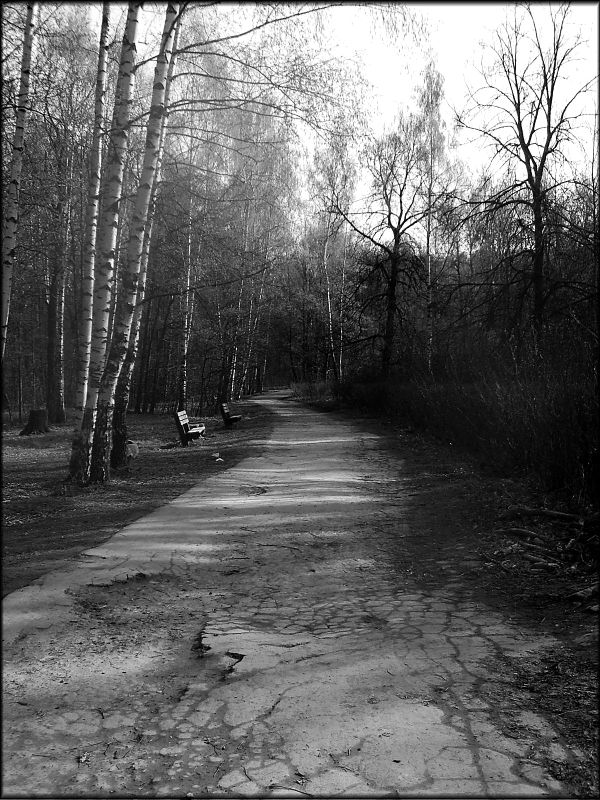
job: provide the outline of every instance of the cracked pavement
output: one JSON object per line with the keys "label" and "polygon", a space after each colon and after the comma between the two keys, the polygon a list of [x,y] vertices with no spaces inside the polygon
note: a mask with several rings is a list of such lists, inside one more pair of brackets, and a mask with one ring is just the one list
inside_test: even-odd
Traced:
{"label": "cracked pavement", "polygon": [[[547,719],[519,705],[521,695],[508,673],[499,677],[489,669],[495,657],[521,658],[554,646],[554,640],[527,629],[470,596],[460,575],[448,572],[440,586],[425,585],[403,565],[403,539],[409,534],[406,509],[419,495],[418,482],[408,480],[402,458],[385,451],[380,435],[364,432],[356,424],[285,401],[285,392],[273,391],[253,401],[274,410],[278,418],[269,440],[248,439],[253,454],[231,469],[225,468],[167,505],[123,529],[108,542],[87,552],[69,568],[54,572],[4,599],[3,795],[269,796],[378,795],[564,796],[563,787],[546,770],[547,761],[566,762],[575,757]],[[508,708],[517,727],[508,733],[500,718]]]}

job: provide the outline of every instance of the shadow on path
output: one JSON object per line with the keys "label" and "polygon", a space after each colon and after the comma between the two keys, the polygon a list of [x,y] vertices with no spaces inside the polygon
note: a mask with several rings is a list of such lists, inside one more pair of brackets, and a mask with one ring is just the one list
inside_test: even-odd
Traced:
{"label": "shadow on path", "polygon": [[[87,553],[77,565],[7,597],[5,604],[4,794],[90,794],[194,796],[214,794],[286,796],[361,795],[544,796],[564,790],[547,769],[548,761],[566,763],[578,758],[543,716],[520,710],[522,694],[509,673],[490,677],[495,659],[519,659],[554,646],[555,640],[516,625],[508,616],[465,594],[463,577],[450,574],[441,586],[423,582],[415,572],[407,541],[420,533],[409,526],[411,504],[426,500],[401,458],[385,449],[380,435],[341,419],[302,408],[275,391],[255,401],[277,414],[274,429],[242,462],[205,481]],[[509,734],[499,717],[509,708],[514,722]]]}

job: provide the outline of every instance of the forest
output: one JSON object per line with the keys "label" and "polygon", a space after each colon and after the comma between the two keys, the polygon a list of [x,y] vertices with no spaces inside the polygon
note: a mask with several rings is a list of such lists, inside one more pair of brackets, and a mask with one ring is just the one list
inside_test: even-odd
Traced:
{"label": "forest", "polygon": [[[478,81],[465,88],[462,106],[451,109],[421,8],[400,5],[139,3],[7,3],[2,4],[2,126],[3,246],[2,337],[3,412],[24,425],[31,410],[45,409],[49,424],[72,423],[74,445],[64,472],[79,484],[104,483],[125,457],[128,414],[213,414],[217,405],[275,386],[291,386],[307,400],[331,400],[400,419],[468,449],[504,473],[529,475],[541,489],[587,506],[597,504],[600,481],[598,151],[597,82],[576,68],[587,43],[569,5],[506,5],[505,20],[480,48]],[[387,78],[404,86],[383,127],[375,123],[373,87],[357,53],[331,51],[331,34],[355,12],[371,41],[393,41],[399,52],[420,53],[411,70]],[[468,140],[485,158],[474,168],[460,143]]]}

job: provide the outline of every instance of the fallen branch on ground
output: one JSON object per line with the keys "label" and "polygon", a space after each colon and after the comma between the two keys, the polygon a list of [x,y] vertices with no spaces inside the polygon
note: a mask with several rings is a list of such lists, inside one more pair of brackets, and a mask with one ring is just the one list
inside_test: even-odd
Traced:
{"label": "fallen branch on ground", "polygon": [[570,521],[577,521],[581,518],[579,515],[542,508],[535,509],[525,506],[520,506],[510,505],[507,510],[515,513],[535,515],[542,515]]}

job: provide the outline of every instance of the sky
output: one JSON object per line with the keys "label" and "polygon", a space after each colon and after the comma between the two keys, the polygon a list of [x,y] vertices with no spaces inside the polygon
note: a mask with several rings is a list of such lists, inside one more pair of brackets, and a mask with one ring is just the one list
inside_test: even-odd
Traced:
{"label": "sky", "polygon": [[[357,5],[348,2],[329,11],[323,43],[327,56],[360,57],[366,75],[373,85],[372,100],[373,104],[372,123],[376,134],[392,126],[394,116],[400,107],[409,108],[414,101],[415,83],[427,59],[429,46],[432,59],[444,78],[446,123],[451,128],[453,121],[453,109],[462,109],[467,95],[467,82],[475,89],[481,80],[475,68],[480,64],[483,43],[492,41],[494,32],[515,4],[505,2],[467,3],[391,3],[391,14],[401,20],[404,8],[413,16],[425,19],[429,34],[425,41],[422,35],[410,36],[405,25],[399,24],[395,35],[382,22],[385,12],[377,12],[372,3]],[[579,31],[588,42],[580,51],[583,58],[570,80],[579,84],[598,74],[598,30],[599,2],[576,2],[571,5],[572,34]],[[150,42],[159,31],[162,15],[156,14],[162,3],[148,3],[143,15],[150,28],[141,36]],[[481,146],[468,146],[464,138],[462,150],[476,170],[489,157]],[[532,7],[541,20],[547,17],[549,3],[534,3]],[[121,13],[113,13],[113,24],[125,11],[126,3],[114,3]],[[95,14],[90,10],[97,4],[90,4],[88,8],[99,24],[99,4]],[[226,3],[230,10],[237,4]],[[597,98],[597,90],[591,95]]]}
{"label": "sky", "polygon": [[[460,110],[464,105],[467,94],[467,84],[476,89],[481,79],[475,68],[481,64],[482,44],[492,42],[495,31],[513,7],[511,3],[447,3],[408,3],[408,8],[425,19],[429,30],[429,41],[434,62],[444,78],[446,121],[451,125],[453,119],[452,108]],[[423,41],[416,42],[401,29],[394,40],[369,27],[363,10],[345,5],[338,11],[336,23],[333,27],[334,40],[332,48],[341,52],[355,49],[360,51],[366,72],[380,97],[378,119],[374,113],[374,126],[381,131],[392,124],[395,111],[399,106],[411,107],[415,81],[427,58]],[[581,60],[569,78],[571,86],[582,84],[598,74],[598,29],[599,3],[572,3],[570,16],[572,29],[570,33],[580,32],[587,43],[580,51]],[[466,140],[463,149],[476,168],[484,163],[488,156],[482,147],[467,147]],[[548,3],[534,3],[534,13],[543,21],[548,13]],[[597,98],[597,90],[590,95]]]}

